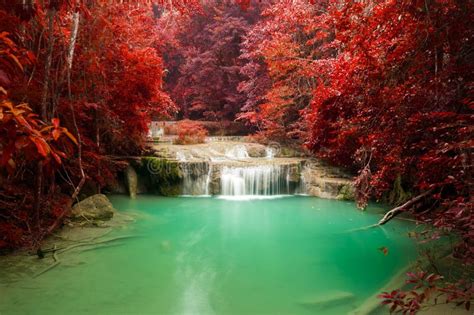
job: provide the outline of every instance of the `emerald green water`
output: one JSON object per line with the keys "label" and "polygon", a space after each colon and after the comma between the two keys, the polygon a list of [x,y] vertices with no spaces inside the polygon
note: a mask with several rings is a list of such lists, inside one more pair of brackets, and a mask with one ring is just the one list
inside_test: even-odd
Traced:
{"label": "emerald green water", "polygon": [[[9,284],[0,284],[0,314],[221,314],[225,315],[266,314],[346,314],[361,304],[407,264],[417,257],[413,242],[406,235],[413,227],[404,222],[394,221],[385,227],[361,231],[350,231],[374,223],[381,217],[373,211],[363,212],[356,210],[353,203],[298,196],[268,200],[234,201],[211,198],[168,198],[153,196],[140,196],[135,201],[123,196],[111,196],[111,202],[122,212],[137,211],[143,213],[136,222],[118,234],[141,234],[140,238],[124,240],[122,245],[78,253],[76,258],[80,263],[72,267],[62,264],[37,278]],[[345,297],[338,302],[323,304],[321,300],[341,295]],[[385,256],[379,248],[385,246],[390,250]]]}

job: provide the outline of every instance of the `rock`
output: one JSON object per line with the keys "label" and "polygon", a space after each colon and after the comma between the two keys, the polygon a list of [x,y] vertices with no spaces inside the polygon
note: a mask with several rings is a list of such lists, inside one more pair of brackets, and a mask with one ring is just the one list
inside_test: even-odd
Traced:
{"label": "rock", "polygon": [[287,166],[289,169],[288,175],[289,174],[288,180],[293,183],[299,183],[301,179],[301,163],[299,162],[297,163],[291,164]]}
{"label": "rock", "polygon": [[102,221],[111,219],[114,215],[115,210],[109,200],[105,195],[101,194],[96,194],[85,199],[79,202],[73,206],[72,211],[72,219],[76,221]]}
{"label": "rock", "polygon": [[337,168],[327,166],[317,161],[307,162],[302,171],[302,176],[304,179],[306,194],[326,199],[354,200],[354,190],[353,181],[348,174],[346,174]]}
{"label": "rock", "polygon": [[336,199],[341,200],[351,200],[351,201],[355,200],[355,189],[353,184],[345,184],[340,188],[338,196],[337,195]]}
{"label": "rock", "polygon": [[134,168],[130,166],[128,166],[125,172],[125,177],[128,191],[131,198],[134,199],[136,198],[138,182],[138,177],[136,172]]}
{"label": "rock", "polygon": [[255,158],[262,158],[266,156],[266,147],[262,145],[258,144],[250,143],[246,143],[245,146],[250,157]]}
{"label": "rock", "polygon": [[128,193],[127,189],[123,180],[119,180],[115,182],[109,184],[106,189],[108,193],[115,194],[126,194]]}

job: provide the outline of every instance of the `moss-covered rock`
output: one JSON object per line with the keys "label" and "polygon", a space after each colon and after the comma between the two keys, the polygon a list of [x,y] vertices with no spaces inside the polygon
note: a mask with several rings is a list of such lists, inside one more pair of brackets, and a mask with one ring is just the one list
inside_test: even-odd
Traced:
{"label": "moss-covered rock", "polygon": [[102,221],[111,219],[116,211],[109,200],[105,195],[101,194],[96,194],[85,199],[81,201],[74,205],[72,209],[71,218],[75,221]]}
{"label": "moss-covered rock", "polygon": [[344,184],[340,189],[338,194],[337,199],[342,200],[348,200],[352,201],[355,200],[355,190],[353,185],[351,184]]}
{"label": "moss-covered rock", "polygon": [[180,168],[178,162],[156,157],[143,157],[141,160],[141,164],[139,168],[139,177],[143,178],[146,184],[148,191],[167,196],[179,195],[181,190],[181,184],[183,176]]}
{"label": "moss-covered rock", "polygon": [[388,203],[392,205],[399,205],[405,202],[411,198],[413,194],[403,188],[403,180],[400,174],[395,179],[392,190],[383,196],[383,200]]}

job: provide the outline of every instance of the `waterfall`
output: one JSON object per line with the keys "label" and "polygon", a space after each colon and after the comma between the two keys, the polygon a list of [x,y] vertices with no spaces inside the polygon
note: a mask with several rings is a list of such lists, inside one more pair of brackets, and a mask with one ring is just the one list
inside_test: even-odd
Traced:
{"label": "waterfall", "polygon": [[245,159],[249,158],[249,155],[245,146],[243,145],[236,145],[231,148],[227,150],[226,149],[225,155],[227,158],[234,159]]}
{"label": "waterfall", "polygon": [[284,165],[259,165],[261,166],[239,167],[232,167],[224,166],[221,171],[221,195],[232,196],[257,195],[265,195],[263,196],[291,194],[289,168]]}
{"label": "waterfall", "polygon": [[270,147],[266,147],[265,150],[266,154],[266,158],[269,159],[273,159],[275,155],[275,151],[274,149]]}
{"label": "waterfall", "polygon": [[209,195],[209,188],[210,180],[212,169],[209,163],[204,161],[199,162],[188,162],[180,163],[180,167],[182,174],[182,195],[190,195],[194,196],[203,195]]}
{"label": "waterfall", "polygon": [[185,154],[183,152],[179,151],[177,152],[176,153],[176,159],[181,162],[186,162],[187,159],[186,158]]}

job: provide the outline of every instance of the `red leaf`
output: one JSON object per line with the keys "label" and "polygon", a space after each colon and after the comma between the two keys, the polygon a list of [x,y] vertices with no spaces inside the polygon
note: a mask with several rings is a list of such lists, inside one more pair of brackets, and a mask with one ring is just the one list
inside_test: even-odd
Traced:
{"label": "red leaf", "polygon": [[30,139],[35,145],[39,154],[44,157],[46,157],[48,156],[50,152],[50,148],[46,141],[43,139],[38,137],[30,136]]}
{"label": "red leaf", "polygon": [[53,118],[52,121],[53,125],[55,128],[59,128],[60,124],[60,122],[59,118]]}

